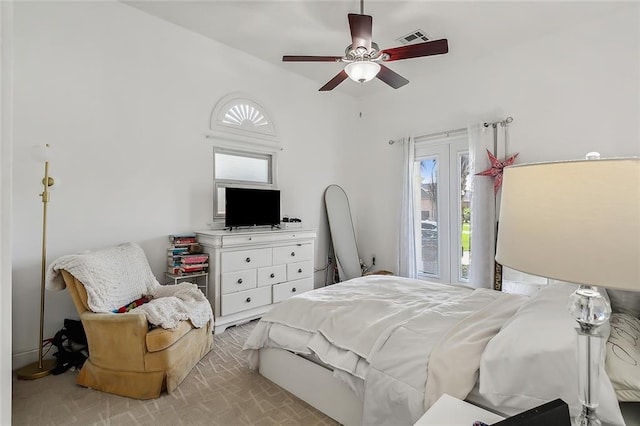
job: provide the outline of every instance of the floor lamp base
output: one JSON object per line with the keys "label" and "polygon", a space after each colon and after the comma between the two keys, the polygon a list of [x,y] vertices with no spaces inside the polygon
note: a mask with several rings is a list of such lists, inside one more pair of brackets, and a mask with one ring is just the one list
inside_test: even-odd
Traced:
{"label": "floor lamp base", "polygon": [[37,379],[44,377],[50,374],[57,364],[57,359],[42,359],[42,369],[37,361],[31,364],[25,366],[17,370],[17,375],[18,379],[26,380],[30,380]]}

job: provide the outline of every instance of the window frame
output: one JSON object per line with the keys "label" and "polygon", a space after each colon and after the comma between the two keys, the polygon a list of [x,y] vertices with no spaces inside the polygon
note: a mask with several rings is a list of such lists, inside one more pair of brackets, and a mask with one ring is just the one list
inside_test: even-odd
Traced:
{"label": "window frame", "polygon": [[[217,102],[212,111],[209,121],[209,129],[210,137],[220,138],[230,142],[232,140],[243,145],[259,146],[280,149],[280,145],[277,135],[275,124],[268,111],[256,100],[251,96],[242,92],[234,92],[224,96]],[[240,122],[232,123],[226,120],[226,115],[237,108],[244,113],[246,113],[250,110],[262,117],[262,121],[267,124],[257,124],[251,118],[256,116],[251,114],[244,114],[244,120]]]}
{"label": "window frame", "polygon": [[[213,218],[214,222],[219,221],[224,221],[225,214],[220,212],[218,208],[218,196],[219,190],[228,187],[252,188],[259,189],[277,189],[276,180],[276,153],[253,150],[231,149],[217,146],[213,148],[212,164],[213,174]],[[268,162],[268,176],[269,182],[263,182],[246,180],[226,179],[220,179],[216,178],[216,154],[222,154],[248,158],[255,158],[266,159]]]}
{"label": "window frame", "polygon": [[[416,251],[417,255],[416,274],[419,279],[449,284],[468,285],[470,279],[462,277],[462,261],[459,251],[462,246],[461,231],[462,212],[460,196],[456,196],[460,191],[461,186],[459,161],[462,154],[470,155],[469,141],[467,131],[443,137],[424,140],[416,140],[414,161],[417,174],[414,190],[417,200],[414,215],[414,223],[417,230],[416,235]],[[436,179],[438,183],[437,190],[438,256],[437,254],[438,274],[430,274],[423,271],[418,266],[422,261],[421,227],[422,213],[420,198],[421,185],[419,172],[421,161],[434,157],[438,159],[437,175]],[[454,221],[451,213],[458,212]]]}
{"label": "window frame", "polygon": [[[277,136],[275,124],[267,110],[257,101],[252,96],[242,92],[232,92],[219,99],[213,109],[209,121],[209,129],[205,134],[205,138],[213,142],[212,165],[212,215],[213,221],[209,224],[211,229],[224,229],[224,215],[218,208],[219,201],[218,193],[220,189],[228,187],[236,187],[266,189],[278,189],[277,180],[277,165],[278,153],[283,149]],[[263,182],[229,179],[216,179],[215,162],[217,153],[237,155],[250,158],[268,158],[268,183]],[[236,117],[243,119],[232,123],[224,118],[233,110],[240,114]]]}

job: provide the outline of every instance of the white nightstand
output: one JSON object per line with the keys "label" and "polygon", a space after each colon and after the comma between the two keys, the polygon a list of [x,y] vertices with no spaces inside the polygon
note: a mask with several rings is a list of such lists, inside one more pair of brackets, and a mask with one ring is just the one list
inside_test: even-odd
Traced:
{"label": "white nightstand", "polygon": [[504,419],[503,417],[466,402],[457,399],[444,393],[436,402],[413,426],[472,426],[474,421],[481,421],[489,425]]}

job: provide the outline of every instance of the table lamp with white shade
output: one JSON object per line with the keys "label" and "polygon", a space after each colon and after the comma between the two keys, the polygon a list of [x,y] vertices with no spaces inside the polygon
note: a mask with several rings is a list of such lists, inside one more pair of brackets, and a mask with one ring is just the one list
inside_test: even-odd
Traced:
{"label": "table lamp with white shade", "polygon": [[597,291],[596,286],[614,289],[640,291],[640,158],[598,159],[596,155],[588,155],[588,160],[554,162],[511,166],[504,169],[496,261],[503,265],[527,273],[581,285],[569,298],[569,310],[578,322],[578,388],[582,411],[574,424],[591,426],[601,424],[597,416],[599,374],[602,361],[602,340],[598,331],[599,326],[608,321],[611,311],[608,301]]}

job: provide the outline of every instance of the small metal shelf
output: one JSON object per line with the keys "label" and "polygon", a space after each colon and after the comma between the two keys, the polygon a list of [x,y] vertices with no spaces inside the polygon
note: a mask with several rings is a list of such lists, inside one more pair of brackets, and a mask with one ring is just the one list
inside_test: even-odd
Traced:
{"label": "small metal shelf", "polygon": [[[167,272],[165,272],[165,276],[168,280],[164,284],[177,284],[181,281],[185,281],[193,278],[193,284],[194,282],[203,293],[204,293],[205,297],[208,297],[208,272],[202,272],[187,274],[178,275]],[[199,278],[204,277],[204,285],[200,284]]]}

